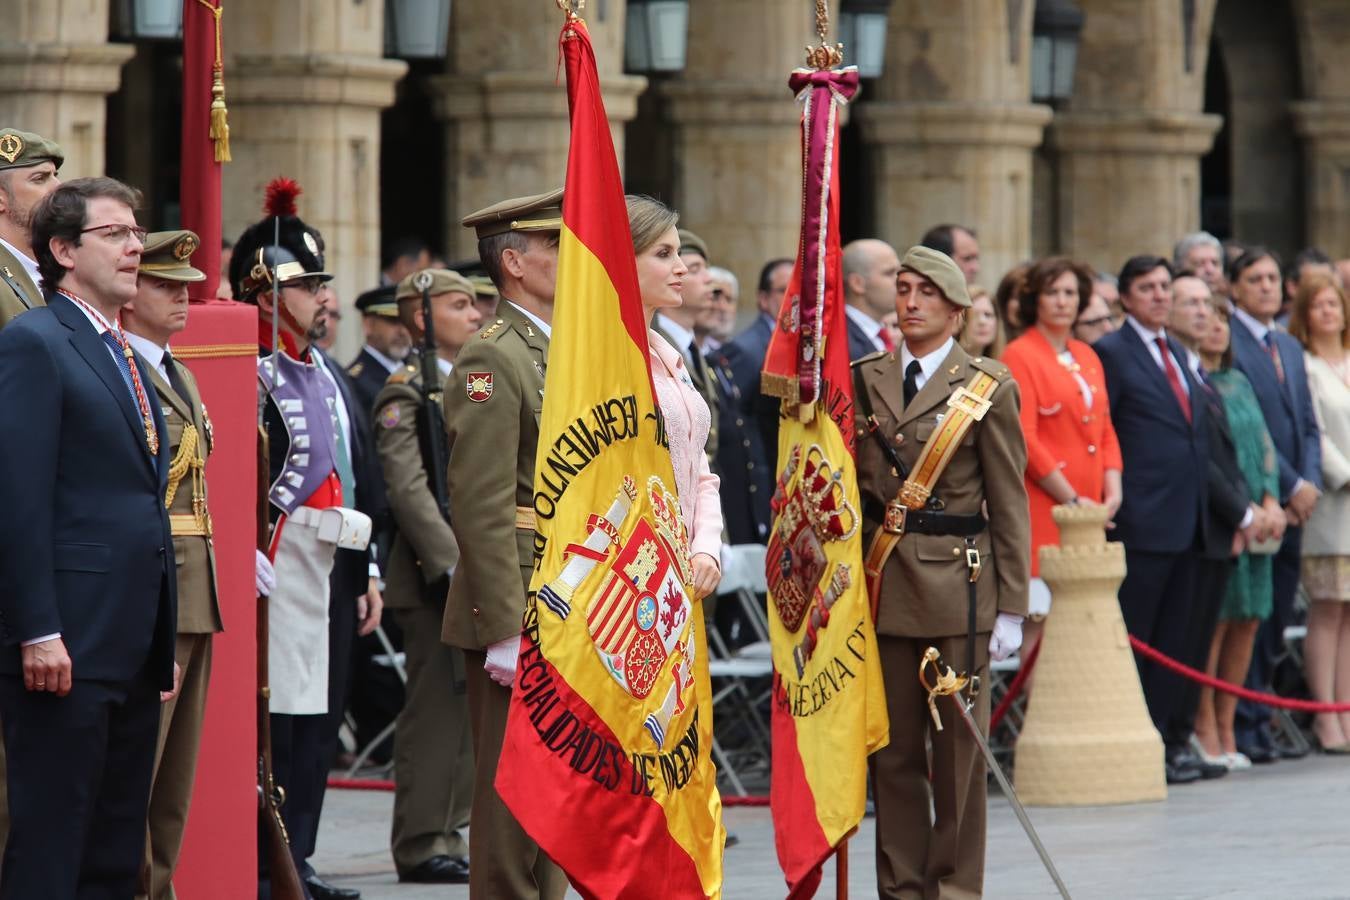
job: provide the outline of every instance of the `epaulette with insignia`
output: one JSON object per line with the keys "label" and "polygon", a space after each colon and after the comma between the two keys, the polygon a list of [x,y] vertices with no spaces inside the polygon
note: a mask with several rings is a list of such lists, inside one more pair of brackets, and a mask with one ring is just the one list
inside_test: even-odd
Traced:
{"label": "epaulette with insignia", "polygon": [[856,367],[862,364],[883,359],[889,355],[891,351],[881,350],[866,355],[850,363],[851,367]]}
{"label": "epaulette with insignia", "polygon": [[410,365],[406,365],[391,374],[386,380],[388,384],[405,384],[412,380],[418,372],[417,367]]}
{"label": "epaulette with insignia", "polygon": [[481,331],[479,336],[481,340],[487,340],[493,336],[505,323],[503,319],[496,319],[494,323],[482,331]]}
{"label": "epaulette with insignia", "polygon": [[352,377],[355,378],[360,376],[364,368],[364,361],[359,361],[352,364],[347,370],[348,374]]}
{"label": "epaulette with insignia", "polygon": [[1011,376],[1010,371],[1006,365],[996,360],[982,356],[971,357],[970,362],[972,366],[1001,381],[1008,380]]}

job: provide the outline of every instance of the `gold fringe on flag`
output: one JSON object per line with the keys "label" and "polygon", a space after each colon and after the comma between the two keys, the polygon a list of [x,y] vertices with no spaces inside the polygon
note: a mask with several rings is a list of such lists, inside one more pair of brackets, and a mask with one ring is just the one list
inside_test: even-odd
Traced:
{"label": "gold fringe on flag", "polygon": [[210,113],[209,137],[214,142],[214,160],[219,163],[231,161],[229,138],[228,112],[225,100],[225,91],[223,79],[222,26],[221,24],[222,7],[205,0],[197,0],[200,4],[210,11],[213,17],[215,26],[215,60],[213,65],[212,98]]}

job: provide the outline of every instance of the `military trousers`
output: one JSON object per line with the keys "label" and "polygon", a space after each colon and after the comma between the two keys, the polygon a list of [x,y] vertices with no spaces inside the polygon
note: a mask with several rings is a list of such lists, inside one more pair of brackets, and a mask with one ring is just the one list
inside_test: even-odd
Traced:
{"label": "military trousers", "polygon": [[196,773],[212,658],[213,638],[211,634],[180,634],[176,636],[175,659],[181,670],[179,694],[162,706],[153,783],[150,801],[143,891],[136,896],[156,900],[176,900],[172,879],[179,858]]}
{"label": "military trousers", "polygon": [[[890,900],[970,900],[982,896],[985,854],[986,808],[986,764],[977,743],[948,697],[937,698],[944,729],[937,732],[927,705],[927,693],[918,682],[919,663],[928,647],[934,645],[951,664],[965,665],[967,640],[966,636],[922,639],[877,635],[891,734],[890,744],[871,757],[876,816],[877,896]],[[981,689],[972,712],[982,731],[987,734],[990,712],[988,692]],[[989,634],[976,634],[975,663],[977,672],[987,677]]]}
{"label": "military trousers", "polygon": [[468,826],[474,787],[474,762],[463,652],[439,641],[445,600],[391,610],[405,637],[407,683],[405,702],[396,722],[394,753],[395,795],[391,839],[392,853],[397,870],[402,874],[439,855],[461,858],[468,856],[468,844],[458,830]]}
{"label": "military trousers", "polygon": [[495,788],[495,776],[504,738],[511,691],[491,680],[483,667],[487,656],[483,651],[465,650],[466,680],[474,742],[475,778],[470,827],[470,900],[562,900],[569,883],[561,869],[547,857],[527,834],[503,802]]}

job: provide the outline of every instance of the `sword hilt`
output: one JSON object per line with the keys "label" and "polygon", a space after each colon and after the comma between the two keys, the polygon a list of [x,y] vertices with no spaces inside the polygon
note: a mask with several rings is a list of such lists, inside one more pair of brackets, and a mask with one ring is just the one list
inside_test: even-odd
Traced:
{"label": "sword hilt", "polygon": [[[968,673],[958,673],[945,663],[938,649],[929,646],[921,659],[918,671],[918,678],[922,686],[928,693],[927,702],[937,730],[943,730],[941,719],[937,709],[936,697],[957,694],[973,681]],[[928,671],[931,666],[934,678],[930,681]]]}

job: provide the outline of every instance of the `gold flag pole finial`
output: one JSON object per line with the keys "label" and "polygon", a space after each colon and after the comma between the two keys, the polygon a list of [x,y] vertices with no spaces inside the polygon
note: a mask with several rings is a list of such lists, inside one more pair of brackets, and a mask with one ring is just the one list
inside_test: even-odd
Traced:
{"label": "gold flag pole finial", "polygon": [[818,46],[806,48],[807,66],[822,72],[843,64],[843,45],[838,43],[831,46],[826,42],[829,28],[829,13],[828,0],[815,0],[816,33],[820,41]]}
{"label": "gold flag pole finial", "polygon": [[568,22],[580,20],[580,13],[585,7],[585,0],[555,0],[557,7],[564,12]]}

